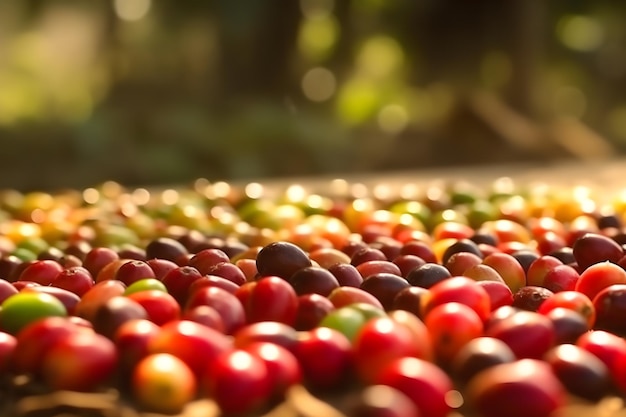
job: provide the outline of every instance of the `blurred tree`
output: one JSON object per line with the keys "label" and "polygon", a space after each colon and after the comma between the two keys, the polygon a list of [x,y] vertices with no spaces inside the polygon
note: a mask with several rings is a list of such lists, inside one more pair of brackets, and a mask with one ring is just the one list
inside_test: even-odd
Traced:
{"label": "blurred tree", "polygon": [[[572,155],[571,149],[535,147],[532,143],[547,142],[545,130],[577,133],[587,145],[595,143],[588,125],[626,147],[626,100],[620,87],[626,79],[626,62],[620,49],[626,39],[622,23],[626,7],[612,1],[548,3],[537,0],[479,0],[472,2],[445,0],[284,0],[235,2],[226,0],[171,2],[152,0],[51,0],[7,0],[0,3],[0,165],[0,186],[84,186],[109,178],[137,184],[183,181],[198,176],[218,179],[327,174],[382,169],[402,169],[456,163],[484,163]],[[24,171],[24,166],[39,166],[44,175]]]}

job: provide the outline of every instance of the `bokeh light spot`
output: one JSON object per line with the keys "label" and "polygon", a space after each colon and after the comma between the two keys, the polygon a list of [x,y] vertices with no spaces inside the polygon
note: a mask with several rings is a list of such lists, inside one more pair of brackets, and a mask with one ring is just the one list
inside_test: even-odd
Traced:
{"label": "bokeh light spot", "polygon": [[585,52],[596,50],[604,41],[605,37],[605,33],[603,28],[599,22],[591,17],[578,15],[568,15],[560,19],[557,24],[557,35],[563,44],[570,49],[578,51]]}
{"label": "bokeh light spot", "polygon": [[396,134],[405,129],[409,120],[407,111],[403,106],[396,104],[391,104],[382,108],[378,114],[378,123],[381,130],[387,133]]}
{"label": "bokeh light spot", "polygon": [[264,188],[261,184],[256,182],[252,182],[252,183],[247,184],[244,191],[246,196],[251,199],[257,199],[262,197],[264,193]]}
{"label": "bokeh light spot", "polygon": [[377,78],[387,77],[400,68],[404,61],[404,51],[398,42],[393,38],[386,36],[373,36],[364,43],[357,58],[357,63],[360,71],[366,76]]}
{"label": "bokeh light spot", "polygon": [[339,35],[339,25],[333,15],[329,14],[327,15],[316,15],[312,18],[304,19],[301,25],[298,40],[298,47],[303,56],[313,61],[320,61],[327,57],[336,43]]}
{"label": "bokeh light spot", "polygon": [[317,67],[307,71],[303,78],[301,85],[303,92],[308,99],[315,102],[322,102],[331,98],[334,94],[336,90],[336,80],[334,74],[326,68]]}
{"label": "bokeh light spot", "polygon": [[361,79],[352,79],[344,84],[339,92],[337,103],[337,111],[340,118],[348,124],[360,124],[374,115],[379,104],[380,98],[380,91],[377,87],[376,83]]}
{"label": "bokeh light spot", "polygon": [[151,0],[114,0],[114,9],[116,14],[120,19],[128,21],[136,21],[140,20],[145,17],[148,13],[150,9],[151,5]]}

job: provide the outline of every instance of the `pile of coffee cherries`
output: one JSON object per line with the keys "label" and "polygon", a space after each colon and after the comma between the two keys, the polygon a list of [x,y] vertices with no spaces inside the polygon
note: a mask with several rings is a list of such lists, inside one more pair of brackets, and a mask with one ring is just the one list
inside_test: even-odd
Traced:
{"label": "pile of coffee cherries", "polygon": [[138,416],[142,415],[392,417],[548,417],[608,415],[622,412],[626,381],[626,195],[617,192],[594,195],[594,189],[536,184],[522,186],[502,177],[483,187],[457,181],[368,186],[342,180],[268,187],[257,183],[237,184],[199,180],[187,187],[155,189],[129,188],[110,181],[94,188],[48,192],[0,191],[0,380],[4,415],[77,415]]}

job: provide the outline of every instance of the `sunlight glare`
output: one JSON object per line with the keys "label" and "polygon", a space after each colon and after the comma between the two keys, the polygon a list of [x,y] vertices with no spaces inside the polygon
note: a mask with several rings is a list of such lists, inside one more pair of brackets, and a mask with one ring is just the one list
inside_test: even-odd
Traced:
{"label": "sunlight glare", "polygon": [[120,19],[128,21],[136,21],[140,20],[145,17],[148,13],[150,9],[152,4],[151,0],[114,0],[114,9],[116,14]]}
{"label": "sunlight glare", "polygon": [[320,67],[316,67],[307,71],[302,80],[302,84],[301,84],[303,92],[308,99],[315,102],[322,102],[331,98],[334,94],[336,90],[336,80],[334,74],[328,69]]}

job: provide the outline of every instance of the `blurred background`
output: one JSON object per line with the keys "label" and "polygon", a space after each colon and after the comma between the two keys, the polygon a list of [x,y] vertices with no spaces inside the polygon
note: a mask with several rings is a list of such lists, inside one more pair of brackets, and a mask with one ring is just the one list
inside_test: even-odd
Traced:
{"label": "blurred background", "polygon": [[183,1],[141,0],[1,0],[0,5],[0,187],[31,189],[90,186],[111,179],[130,185],[176,184],[200,177],[221,180],[351,174],[437,167],[606,158],[622,154],[626,148],[626,3],[610,1],[475,0],[470,2],[447,0],[187,0]]}

